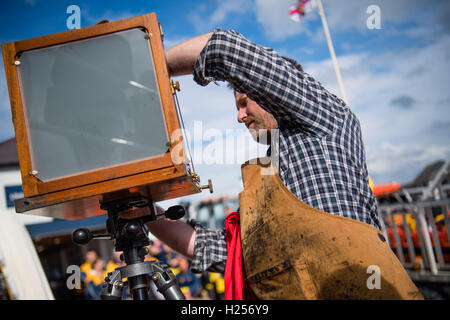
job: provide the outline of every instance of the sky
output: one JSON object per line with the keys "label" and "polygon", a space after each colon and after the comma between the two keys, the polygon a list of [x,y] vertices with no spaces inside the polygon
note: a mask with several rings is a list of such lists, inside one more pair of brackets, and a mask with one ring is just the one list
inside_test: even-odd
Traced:
{"label": "sky", "polygon": [[[360,120],[369,174],[376,185],[394,182],[407,183],[413,180],[425,166],[435,161],[448,159],[450,155],[449,135],[450,131],[450,1],[378,0],[322,0],[350,108]],[[1,0],[0,5],[0,43],[7,43],[68,30],[67,21],[71,14],[66,11],[71,4],[80,7],[80,27],[90,26],[104,19],[111,21],[148,13],[155,12],[164,32],[164,45],[166,49],[189,38],[212,31],[217,27],[235,30],[254,42],[272,48],[282,55],[296,59],[308,74],[320,81],[327,90],[341,97],[319,13],[310,12],[298,23],[291,20],[288,13],[293,0],[272,0],[132,1],[87,1]],[[202,87],[196,84],[191,75],[174,78],[182,85],[178,97],[190,143],[195,168],[203,184],[212,179],[215,192],[211,196],[208,191],[180,199],[195,202],[214,196],[236,196],[242,189],[240,163],[265,153],[266,148],[251,141],[244,125],[237,123],[237,115],[232,92],[222,83]],[[2,61],[0,65],[0,142],[14,136],[8,92]],[[217,141],[222,143],[225,151],[221,152],[211,146],[218,146]],[[375,16],[370,6],[377,6],[379,15]],[[370,29],[377,16],[379,24]]]}

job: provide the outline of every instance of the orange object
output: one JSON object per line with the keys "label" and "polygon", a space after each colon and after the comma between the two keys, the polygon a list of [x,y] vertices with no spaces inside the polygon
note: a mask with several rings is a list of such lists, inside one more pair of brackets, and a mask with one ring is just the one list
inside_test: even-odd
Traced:
{"label": "orange object", "polygon": [[389,183],[391,184],[375,185],[373,188],[373,192],[376,197],[377,197],[389,194],[396,192],[401,188],[401,184],[399,183]]}

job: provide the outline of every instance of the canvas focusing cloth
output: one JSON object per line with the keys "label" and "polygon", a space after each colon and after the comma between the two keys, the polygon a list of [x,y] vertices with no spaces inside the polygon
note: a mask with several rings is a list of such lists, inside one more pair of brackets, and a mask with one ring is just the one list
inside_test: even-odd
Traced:
{"label": "canvas focusing cloth", "polygon": [[[372,226],[349,218],[337,216],[316,209],[299,200],[286,187],[271,165],[261,165],[270,161],[261,161],[257,164],[246,163],[242,167],[244,190],[239,194],[242,246],[244,263],[247,280],[258,299],[424,299],[387,243],[382,233]],[[380,277],[377,284],[375,277]]]}

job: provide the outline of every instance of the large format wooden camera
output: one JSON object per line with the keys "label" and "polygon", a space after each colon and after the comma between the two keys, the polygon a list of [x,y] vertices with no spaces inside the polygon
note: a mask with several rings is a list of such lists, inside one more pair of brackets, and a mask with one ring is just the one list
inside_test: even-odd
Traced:
{"label": "large format wooden camera", "polygon": [[127,198],[155,202],[197,193],[201,191],[200,181],[186,155],[186,143],[183,138],[179,109],[174,98],[177,86],[171,81],[164,54],[161,27],[154,13],[26,40],[3,44],[2,50],[11,105],[24,193],[24,198],[15,201],[16,211],[65,219],[80,219],[105,213],[99,207],[100,202],[113,201]]}

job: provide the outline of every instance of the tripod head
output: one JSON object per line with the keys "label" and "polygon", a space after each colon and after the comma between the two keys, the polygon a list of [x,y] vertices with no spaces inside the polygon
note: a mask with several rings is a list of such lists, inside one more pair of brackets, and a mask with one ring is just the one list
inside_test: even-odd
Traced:
{"label": "tripod head", "polygon": [[[133,197],[118,200],[105,203],[101,203],[101,209],[108,211],[108,218],[106,222],[106,226],[108,234],[104,235],[95,235],[88,229],[84,228],[76,229],[72,235],[72,239],[75,244],[82,245],[86,245],[93,239],[115,239],[115,251],[124,251],[122,256],[127,266],[118,268],[112,273],[105,278],[105,283],[102,290],[102,299],[121,299],[122,290],[125,284],[121,279],[128,278],[128,284],[134,300],[149,300],[149,277],[155,284],[158,289],[167,299],[180,300],[185,299],[178,286],[175,277],[168,266],[162,263],[154,261],[144,261],[145,256],[149,253],[147,247],[150,243],[148,236],[149,231],[145,223],[165,217],[173,220],[178,219],[184,216],[186,210],[181,206],[173,206],[163,213],[158,215],[153,203],[149,202],[145,199]],[[119,213],[135,207],[140,208],[148,205],[150,209],[150,215],[145,216],[133,219],[124,219],[119,216]]]}

